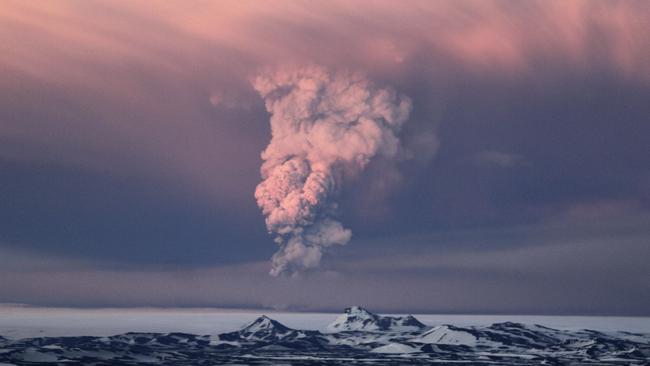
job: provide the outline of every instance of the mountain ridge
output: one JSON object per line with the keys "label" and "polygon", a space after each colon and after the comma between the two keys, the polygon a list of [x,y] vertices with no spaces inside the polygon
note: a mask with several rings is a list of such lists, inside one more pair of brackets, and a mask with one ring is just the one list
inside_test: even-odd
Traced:
{"label": "mountain ridge", "polygon": [[326,331],[332,333],[346,331],[417,331],[425,328],[426,326],[411,315],[398,317],[390,316],[379,316],[359,306],[353,306],[345,309],[343,314],[338,317],[330,324],[326,327]]}
{"label": "mountain ridge", "polygon": [[[114,364],[134,365],[145,364],[180,365],[209,364],[288,365],[349,365],[352,360],[368,365],[401,365],[407,358],[409,364],[452,364],[460,362],[478,365],[494,364],[507,365],[583,364],[590,365],[640,365],[650,363],[650,334],[623,332],[601,332],[589,330],[567,331],[537,325],[508,322],[496,323],[486,326],[456,326],[449,324],[426,326],[413,317],[387,317],[374,314],[360,307],[350,307],[331,324],[345,324],[344,330],[333,332],[294,329],[264,315],[234,331],[212,335],[196,335],[184,333],[147,333],[135,332],[103,337],[46,337],[12,340],[0,337],[0,364],[18,365],[51,363]],[[415,320],[422,326],[414,330],[403,322]]]}

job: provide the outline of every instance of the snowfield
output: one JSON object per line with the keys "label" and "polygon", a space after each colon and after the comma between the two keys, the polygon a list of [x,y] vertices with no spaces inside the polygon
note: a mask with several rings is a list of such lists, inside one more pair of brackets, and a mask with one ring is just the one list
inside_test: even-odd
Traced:
{"label": "snowfield", "polygon": [[[179,332],[195,334],[216,334],[235,330],[263,315],[267,315],[291,328],[324,331],[342,314],[328,313],[299,313],[253,310],[241,310],[198,308],[116,308],[94,309],[46,308],[6,305],[0,305],[0,335],[9,338],[21,338],[45,336],[107,336],[130,332],[141,332],[160,333]],[[601,331],[625,331],[637,333],[650,333],[650,317],[616,317],[570,316],[500,315],[454,315],[414,314],[416,319],[428,326],[448,324],[461,327],[470,326],[486,326],[494,323],[511,322],[527,324],[537,324],[557,329],[570,330],[590,329]],[[404,314],[387,314],[391,316],[401,316]]]}

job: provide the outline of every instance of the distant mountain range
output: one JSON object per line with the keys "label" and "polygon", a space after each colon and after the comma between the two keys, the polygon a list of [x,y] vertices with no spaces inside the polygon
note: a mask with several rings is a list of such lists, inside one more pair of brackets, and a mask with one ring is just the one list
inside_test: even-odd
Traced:
{"label": "distant mountain range", "polygon": [[180,333],[133,333],[104,337],[48,337],[13,340],[0,337],[0,366],[52,364],[116,365],[153,364],[161,365],[274,365],[279,364],[300,365],[402,365],[425,364],[519,365],[650,365],[650,335],[625,332],[600,332],[589,330],[571,331],[559,330],[541,326],[507,322],[475,327],[458,327],[451,325],[426,326],[412,316],[394,317],[377,315],[359,307],[350,307],[322,332],[292,329],[266,316],[261,317],[237,331],[215,335],[196,335]]}

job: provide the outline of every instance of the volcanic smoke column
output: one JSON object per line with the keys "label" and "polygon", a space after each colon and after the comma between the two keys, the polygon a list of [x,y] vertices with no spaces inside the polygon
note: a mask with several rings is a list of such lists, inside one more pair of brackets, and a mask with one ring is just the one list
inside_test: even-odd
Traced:
{"label": "volcanic smoke column", "polygon": [[347,244],[352,232],[335,219],[337,207],[335,199],[344,178],[361,171],[373,157],[380,154],[387,157],[395,157],[399,148],[398,132],[407,119],[411,109],[411,100],[389,88],[376,87],[361,74],[345,72],[335,72],[317,66],[263,73],[254,79],[253,85],[265,101],[266,108],[271,114],[271,141],[261,155],[264,162],[261,168],[262,182],[256,187],[255,196],[258,204],[266,218],[266,226],[281,249],[272,257],[271,275],[290,274],[319,266],[324,247]]}

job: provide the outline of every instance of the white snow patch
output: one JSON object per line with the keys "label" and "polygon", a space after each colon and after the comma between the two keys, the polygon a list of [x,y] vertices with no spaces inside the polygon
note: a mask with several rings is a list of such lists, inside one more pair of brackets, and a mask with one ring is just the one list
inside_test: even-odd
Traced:
{"label": "white snow patch", "polygon": [[224,344],[229,345],[236,347],[241,347],[240,343],[236,341],[228,341],[220,340],[217,334],[214,336],[210,336],[210,340],[209,343],[211,346],[215,346]]}
{"label": "white snow patch", "polygon": [[450,329],[448,325],[440,325],[442,326],[437,326],[423,334],[423,335],[417,338],[413,339],[414,342],[432,344],[461,345],[472,346],[472,347],[476,346],[477,338],[468,332]]}
{"label": "white snow patch", "polygon": [[395,354],[416,353],[421,351],[417,348],[408,345],[397,343],[389,343],[389,344],[372,349],[370,352],[374,353]]}
{"label": "white snow patch", "polygon": [[48,345],[41,347],[41,348],[45,349],[56,350],[64,349],[61,346],[52,344],[53,345]]}

